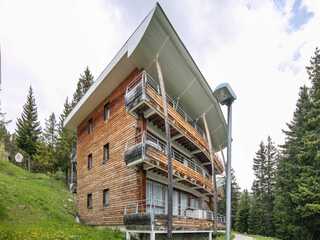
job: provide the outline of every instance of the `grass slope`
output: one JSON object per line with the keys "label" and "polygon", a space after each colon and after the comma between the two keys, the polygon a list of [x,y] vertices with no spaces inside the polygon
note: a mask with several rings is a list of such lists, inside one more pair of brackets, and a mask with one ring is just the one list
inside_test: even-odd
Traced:
{"label": "grass slope", "polygon": [[62,182],[46,175],[30,173],[8,162],[0,161],[0,240],[8,239],[27,240],[40,239],[49,240],[53,239],[74,240],[88,239],[103,240],[111,239],[109,240],[123,239],[123,235],[119,232],[85,226],[75,223],[74,219],[75,211],[73,197],[67,190]]}

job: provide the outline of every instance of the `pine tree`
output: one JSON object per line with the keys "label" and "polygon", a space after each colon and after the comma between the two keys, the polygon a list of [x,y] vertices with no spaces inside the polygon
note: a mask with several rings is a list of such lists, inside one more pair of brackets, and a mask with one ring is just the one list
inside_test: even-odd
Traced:
{"label": "pine tree", "polygon": [[54,151],[55,146],[56,148],[57,138],[57,125],[56,118],[54,113],[52,113],[49,117],[49,118],[45,120],[45,128],[43,132],[43,137],[44,141],[51,150]]}
{"label": "pine tree", "polygon": [[265,207],[264,219],[265,225],[265,235],[268,236],[273,236],[274,234],[273,212],[274,208],[275,187],[276,175],[276,167],[278,163],[279,158],[279,154],[277,149],[272,141],[270,135],[267,139],[266,152],[266,162],[264,172],[265,170],[265,176],[266,180],[265,185],[263,191],[263,203]]}
{"label": "pine tree", "polygon": [[87,67],[84,72],[84,74],[80,76],[80,78],[82,82],[82,91],[83,95],[86,93],[93,83],[93,80],[94,78],[89,69],[88,66]]}
{"label": "pine tree", "polygon": [[55,115],[53,112],[46,121],[45,124],[45,128],[42,135],[42,141],[39,142],[38,147],[38,152],[35,156],[34,163],[34,170],[38,172],[55,172],[57,169],[58,162],[56,157],[57,135],[57,125]]}
{"label": "pine tree", "polygon": [[302,139],[304,144],[302,146],[303,150],[298,155],[298,164],[300,172],[296,179],[298,187],[297,191],[292,194],[294,204],[298,205],[297,210],[301,217],[301,221],[303,222],[304,230],[304,235],[310,237],[310,239],[314,239],[320,235],[320,50],[317,48],[314,55],[311,59],[310,64],[307,68],[307,71],[312,84],[310,90],[310,99],[311,107],[307,114],[308,121],[306,123],[306,131]]}
{"label": "pine tree", "polygon": [[248,219],[249,221],[250,203],[250,199],[248,191],[245,189],[241,194],[240,198],[239,205],[236,217],[235,229],[240,232],[243,233],[248,233],[249,226],[248,223],[249,225]]}
{"label": "pine tree", "polygon": [[63,110],[61,114],[60,114],[58,126],[58,135],[60,135],[64,128],[64,122],[66,118],[69,114],[71,112],[72,108],[71,104],[69,102],[68,96],[65,101]]}
{"label": "pine tree", "polygon": [[35,99],[33,93],[32,87],[30,86],[28,94],[26,103],[23,107],[23,112],[21,116],[17,121],[16,138],[17,146],[23,150],[28,154],[32,160],[38,150],[38,142],[41,132],[40,122],[38,120],[37,108],[36,106]]}
{"label": "pine tree", "polygon": [[[232,226],[235,226],[236,216],[238,208],[240,196],[240,188],[237,182],[235,175],[235,172],[232,168],[231,173],[231,218]],[[222,197],[218,203],[218,213],[222,215],[225,215],[226,213],[226,187],[225,180],[223,184],[224,193]]]}
{"label": "pine tree", "polygon": [[292,193],[297,191],[298,187],[296,179],[300,172],[298,165],[298,156],[302,150],[303,142],[303,137],[306,131],[306,126],[308,119],[308,113],[310,110],[311,104],[307,86],[300,87],[299,98],[296,105],[296,109],[293,116],[293,120],[287,124],[288,130],[283,130],[286,136],[285,144],[281,146],[282,151],[278,166],[276,181],[276,191],[275,200],[274,221],[277,236],[283,239],[303,239],[304,236],[302,223],[300,221],[300,216],[295,205]]}
{"label": "pine tree", "polygon": [[72,107],[72,108],[79,102],[82,97],[87,91],[93,83],[93,80],[94,78],[90,71],[88,67],[87,67],[84,72],[85,73],[81,74],[77,84],[77,87],[75,93],[73,94]]}
{"label": "pine tree", "polygon": [[307,68],[308,75],[311,82],[311,86],[309,90],[305,87],[301,88],[296,110],[292,121],[288,126],[288,130],[285,131],[286,137],[286,141],[284,145],[281,160],[279,164],[277,178],[277,187],[275,219],[277,230],[277,235],[283,239],[317,239],[320,234],[320,150],[320,50],[317,48]]}
{"label": "pine tree", "polygon": [[265,170],[266,154],[266,148],[264,143],[260,142],[259,148],[253,161],[253,169],[255,178],[252,185],[252,199],[250,205],[249,211],[249,215],[248,224],[249,222],[248,232],[252,234],[261,234],[264,232],[263,215],[264,211],[262,203],[263,201],[263,187],[265,184],[265,173],[264,168]]}
{"label": "pine tree", "polygon": [[278,160],[278,151],[270,137],[268,137],[267,141],[267,145],[261,142],[253,162],[253,167],[255,178],[252,187],[252,199],[251,208],[249,219],[250,225],[249,229],[250,233],[272,236],[274,233],[273,215],[274,201],[274,191],[276,171],[276,167]]}
{"label": "pine tree", "polygon": [[67,97],[65,102],[63,111],[60,116],[59,118],[58,131],[58,136],[56,152],[56,158],[58,159],[58,163],[57,164],[58,168],[64,172],[66,177],[66,182],[68,179],[68,173],[70,166],[70,159],[72,148],[76,143],[76,133],[65,128],[64,127],[64,122],[66,118],[71,111],[72,109]]}

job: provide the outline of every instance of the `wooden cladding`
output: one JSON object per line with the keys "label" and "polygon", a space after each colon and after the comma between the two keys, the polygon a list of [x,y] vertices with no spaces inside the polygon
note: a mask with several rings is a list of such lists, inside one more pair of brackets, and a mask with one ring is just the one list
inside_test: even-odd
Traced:
{"label": "wooden cladding", "polygon": [[[146,186],[147,182],[146,171],[142,165],[131,168],[127,167],[124,157],[125,148],[128,140],[136,138],[139,133],[146,130],[146,121],[140,116],[136,118],[127,112],[125,106],[125,93],[127,85],[140,73],[135,69],[96,109],[95,108],[77,128],[77,205],[79,214],[82,221],[88,224],[97,225],[123,225],[124,209],[129,203],[146,200]],[[205,176],[191,170],[186,166],[174,160],[174,172],[186,180],[186,186],[193,187],[199,186],[204,189],[203,193],[212,193],[212,186],[210,181]],[[160,165],[166,169],[166,157],[162,154],[154,152],[148,152],[154,161],[158,161]]]}
{"label": "wooden cladding", "polygon": [[[127,83],[131,81],[138,73],[135,69],[111,94],[108,98],[104,101],[78,126],[77,135],[77,206],[81,220],[88,224],[97,225],[123,225],[123,212],[126,205],[131,201],[136,201],[145,196],[145,172],[129,168],[125,164],[123,157],[124,148],[127,138],[134,137],[136,133],[137,120],[125,111],[124,96]],[[88,120],[92,118],[92,132],[88,135],[87,128]],[[88,155],[92,154],[92,162],[91,169],[88,171]],[[106,105],[109,102],[108,119],[105,121]],[[90,194],[90,206],[93,208],[88,208],[88,194]]]}

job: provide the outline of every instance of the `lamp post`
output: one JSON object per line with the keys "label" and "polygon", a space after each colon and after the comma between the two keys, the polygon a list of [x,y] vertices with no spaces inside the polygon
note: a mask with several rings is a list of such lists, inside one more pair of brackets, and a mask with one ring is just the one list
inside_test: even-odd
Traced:
{"label": "lamp post", "polygon": [[218,85],[214,91],[213,94],[217,100],[221,105],[226,105],[228,108],[228,126],[227,159],[227,163],[226,176],[227,177],[226,190],[226,240],[230,240],[231,232],[231,153],[232,131],[232,103],[236,100],[236,96],[230,85],[227,83],[223,83],[219,85]]}

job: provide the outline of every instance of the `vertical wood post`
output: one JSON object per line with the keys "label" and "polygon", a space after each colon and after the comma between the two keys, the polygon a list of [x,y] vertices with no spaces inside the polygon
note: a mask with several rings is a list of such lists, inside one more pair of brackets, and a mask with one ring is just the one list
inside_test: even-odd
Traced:
{"label": "vertical wood post", "polygon": [[203,119],[204,124],[207,138],[209,147],[209,151],[211,163],[212,171],[212,176],[213,192],[213,204],[214,222],[214,227],[215,233],[217,230],[217,218],[216,220],[217,212],[217,194],[216,177],[214,163],[214,155],[212,147],[212,142],[210,133],[207,122],[206,118],[206,114],[204,113],[202,117]]}
{"label": "vertical wood post", "polygon": [[164,116],[165,124],[165,128],[167,144],[167,148],[168,170],[168,208],[167,231],[168,239],[172,239],[172,224],[173,204],[172,198],[173,196],[173,176],[171,152],[171,140],[170,127],[168,117],[167,103],[166,92],[164,83],[163,79],[162,70],[158,60],[158,55],[156,59],[156,64],[161,93],[163,104]]}

